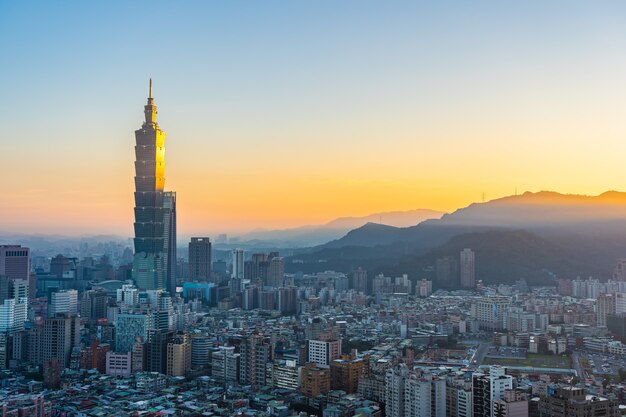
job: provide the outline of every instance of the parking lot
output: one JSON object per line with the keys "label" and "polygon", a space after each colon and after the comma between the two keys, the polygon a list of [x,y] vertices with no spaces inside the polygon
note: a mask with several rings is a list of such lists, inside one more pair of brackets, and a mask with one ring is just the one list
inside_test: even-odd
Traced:
{"label": "parking lot", "polygon": [[600,353],[590,353],[584,353],[580,356],[583,360],[583,366],[595,376],[602,375],[617,375],[619,370],[622,368],[626,368],[626,363],[623,357]]}
{"label": "parking lot", "polygon": [[489,349],[485,357],[496,358],[522,359],[526,358],[527,348],[507,347],[492,346]]}

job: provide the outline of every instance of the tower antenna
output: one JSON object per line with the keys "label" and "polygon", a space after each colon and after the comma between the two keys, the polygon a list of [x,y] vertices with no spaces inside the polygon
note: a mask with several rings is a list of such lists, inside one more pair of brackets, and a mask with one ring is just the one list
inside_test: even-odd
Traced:
{"label": "tower antenna", "polygon": [[149,84],[149,98],[152,98],[152,80],[150,77]]}

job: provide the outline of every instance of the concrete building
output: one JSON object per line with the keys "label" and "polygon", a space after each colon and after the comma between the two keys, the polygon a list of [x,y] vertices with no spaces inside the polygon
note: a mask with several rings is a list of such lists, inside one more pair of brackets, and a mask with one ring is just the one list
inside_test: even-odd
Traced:
{"label": "concrete building", "polygon": [[220,346],[211,353],[211,376],[219,382],[222,383],[235,383],[238,378],[239,363],[241,354],[235,353],[235,346]]}
{"label": "concrete building", "polygon": [[115,334],[116,343],[115,344],[115,352],[128,352],[132,350],[138,336],[145,340],[147,340],[148,332],[151,328],[151,320],[148,314],[142,314],[124,313],[118,315],[116,319]]}
{"label": "concrete building", "polygon": [[314,398],[322,394],[326,394],[331,388],[330,369],[318,367],[315,363],[308,363],[301,369],[301,385],[300,390],[303,395],[310,398]]}
{"label": "concrete building", "polygon": [[597,396],[587,394],[584,388],[569,386],[561,387],[550,387],[547,395],[541,397],[538,405],[539,415],[541,417],[618,417],[622,415],[619,409],[619,401],[613,398],[608,398]]}
{"label": "concrete building", "polygon": [[473,374],[472,379],[472,398],[474,414],[476,416],[494,417],[494,402],[503,397],[505,391],[513,388],[512,383],[512,377],[505,374],[505,369],[497,366],[490,366],[488,374],[478,373]]}
{"label": "concrete building", "polygon": [[506,318],[511,302],[508,297],[499,297],[484,297],[478,300],[473,304],[471,313],[473,318],[477,321],[481,329],[492,331],[506,329]]}
{"label": "concrete building", "polygon": [[494,415],[501,417],[528,417],[529,413],[529,402],[526,394],[515,390],[506,390],[501,398],[494,401]]}
{"label": "concrete building", "polygon": [[275,361],[274,363],[270,364],[272,368],[272,386],[280,388],[296,390],[300,387],[300,375],[302,367],[297,365],[296,360],[284,360],[282,361]]}
{"label": "concrete building", "polygon": [[353,283],[352,287],[355,291],[360,292],[364,294],[369,294],[368,287],[369,289],[367,271],[359,267],[353,273]]}
{"label": "concrete building", "polygon": [[273,347],[271,343],[270,338],[262,335],[250,335],[244,339],[240,345],[240,373],[239,381],[241,384],[250,385],[257,387],[264,386],[267,380],[267,373],[266,364],[273,359]]}
{"label": "concrete building", "polygon": [[131,375],[132,371],[132,356],[131,352],[122,353],[118,353],[110,351],[106,353],[106,374],[113,376],[127,376]]}
{"label": "concrete building", "polygon": [[232,259],[231,278],[235,278],[243,280],[244,278],[244,251],[241,249],[234,249],[232,252]]}
{"label": "concrete building", "polygon": [[60,291],[50,293],[48,309],[48,316],[53,317],[60,313],[72,315],[78,314],[78,290],[62,290]]}
{"label": "concrete building", "polygon": [[466,288],[474,288],[476,283],[475,278],[475,254],[470,248],[464,248],[460,253],[460,281],[461,287]]}
{"label": "concrete building", "polygon": [[606,323],[607,315],[616,314],[616,299],[615,294],[608,294],[607,293],[598,295],[596,302],[596,309],[597,327],[606,327]]}
{"label": "concrete building", "polygon": [[193,281],[211,281],[211,264],[212,266],[211,242],[208,237],[192,237],[188,245],[189,255],[189,279]]}
{"label": "concrete building", "polygon": [[423,374],[410,370],[403,362],[388,370],[385,377],[385,415],[392,417],[446,417],[446,381],[428,374]]}
{"label": "concrete building", "polygon": [[348,393],[356,393],[358,390],[358,384],[360,376],[364,373],[368,364],[365,360],[348,355],[345,355],[338,359],[333,360],[330,365],[331,375],[331,388],[334,390],[342,390]]}
{"label": "concrete building", "polygon": [[269,262],[267,281],[267,285],[276,288],[283,286],[284,274],[285,269],[284,258],[277,256],[272,258]]}
{"label": "concrete building", "polygon": [[73,348],[80,346],[80,317],[76,316],[61,315],[54,317],[49,317],[44,320],[43,327],[43,332],[41,344],[41,359],[44,363],[54,359],[58,360],[61,367],[64,368],[69,365],[70,354]]}
{"label": "concrete building", "polygon": [[30,276],[30,252],[29,248],[18,245],[0,245],[0,276],[5,276],[12,279],[19,279],[28,281]]}
{"label": "concrete building", "polygon": [[187,372],[191,369],[191,342],[189,334],[180,332],[173,336],[172,340],[167,344],[167,375],[172,376],[185,376]]}
{"label": "concrete building", "polygon": [[332,361],[340,358],[341,352],[341,339],[333,340],[328,341],[322,340],[308,340],[308,362],[315,363],[319,366],[324,367],[329,367]]}

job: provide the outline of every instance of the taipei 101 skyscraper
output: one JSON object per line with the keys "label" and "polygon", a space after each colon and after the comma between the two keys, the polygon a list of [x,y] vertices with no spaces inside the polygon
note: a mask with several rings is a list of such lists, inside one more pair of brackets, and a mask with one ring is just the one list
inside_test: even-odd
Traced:
{"label": "taipei 101 skyscraper", "polygon": [[132,277],[139,289],[165,289],[171,292],[173,297],[176,287],[176,193],[164,191],[165,177],[165,132],[161,130],[156,121],[157,110],[152,95],[152,80],[150,80],[149,96],[144,110],[145,120],[141,128],[135,131],[136,144],[135,149],[135,199],[134,245],[135,251],[133,263]]}

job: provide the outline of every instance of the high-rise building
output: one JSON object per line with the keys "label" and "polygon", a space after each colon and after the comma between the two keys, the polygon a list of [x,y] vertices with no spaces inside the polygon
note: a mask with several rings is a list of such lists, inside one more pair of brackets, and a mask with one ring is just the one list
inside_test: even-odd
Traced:
{"label": "high-rise building", "polygon": [[28,301],[29,287],[28,289],[29,282],[22,279],[13,279],[6,276],[0,276],[0,332],[12,332],[24,329],[24,324],[27,319]]}
{"label": "high-rise building", "polygon": [[146,371],[151,372],[158,372],[164,374],[167,372],[168,344],[173,340],[174,332],[162,330],[149,330],[146,345]]}
{"label": "high-rise building", "polygon": [[292,315],[296,314],[297,310],[297,287],[280,287],[278,293],[278,308],[283,315]]}
{"label": "high-rise building", "polygon": [[505,369],[497,366],[491,366],[489,369],[489,374],[477,373],[473,374],[472,379],[472,391],[474,415],[477,416],[494,417],[494,402],[503,397],[505,391],[512,389],[512,377],[505,374]]}
{"label": "high-rise building", "polygon": [[192,358],[191,353],[191,342],[189,334],[181,332],[174,335],[167,346],[167,375],[172,376],[185,376],[186,372],[191,369],[191,362]]}
{"label": "high-rise building", "polygon": [[67,366],[69,362],[71,352],[74,347],[80,346],[80,317],[61,314],[55,317],[49,317],[44,320],[41,353],[41,359],[44,363],[56,358],[63,368]]}
{"label": "high-rise building", "polygon": [[277,256],[269,260],[269,264],[267,280],[267,285],[273,287],[277,288],[283,286],[284,275],[285,267],[284,258]]}
{"label": "high-rise building", "polygon": [[244,279],[244,251],[241,249],[234,249],[232,252],[232,261],[231,278]]}
{"label": "high-rise building", "polygon": [[145,314],[140,314],[124,313],[118,315],[116,319],[115,334],[116,343],[115,350],[117,352],[128,352],[132,350],[137,337],[141,337],[146,341],[148,332],[151,327],[151,320],[149,316]]}
{"label": "high-rise building", "polygon": [[267,374],[267,369],[266,364],[273,359],[273,347],[271,343],[270,338],[262,335],[250,335],[244,339],[240,345],[240,373],[239,382],[244,385],[263,386],[266,384]]}
{"label": "high-rise building", "polygon": [[211,281],[211,240],[207,237],[192,237],[188,247],[189,251],[189,279],[195,281]]}
{"label": "high-rise building", "polygon": [[12,279],[19,279],[28,281],[30,273],[30,265],[29,248],[23,247],[19,245],[0,245],[0,276],[5,276]]}
{"label": "high-rise building", "polygon": [[359,267],[353,273],[353,289],[358,292],[362,292],[364,294],[368,294],[368,278],[367,271]]}
{"label": "high-rise building", "polygon": [[470,248],[464,248],[460,253],[460,283],[463,288],[475,288],[475,254]]}
{"label": "high-rise building", "polygon": [[172,191],[166,191],[164,194],[163,206],[164,222],[164,251],[166,255],[166,285],[165,287],[172,297],[176,295],[177,279],[177,255],[176,242],[177,236],[176,213],[176,193]]}
{"label": "high-rise building", "polygon": [[616,314],[616,298],[615,294],[608,294],[599,294],[596,301],[596,309],[597,327],[606,327],[606,323],[607,315]]}
{"label": "high-rise building", "polygon": [[221,383],[233,383],[237,381],[238,376],[237,371],[240,355],[234,352],[235,348],[234,346],[221,346],[211,354],[211,376],[217,381]]}
{"label": "high-rise building", "polygon": [[207,368],[210,362],[210,351],[212,344],[212,342],[209,337],[206,333],[195,333],[191,335],[191,350],[192,360],[191,365],[193,369],[200,369]]}
{"label": "high-rise building", "polygon": [[435,270],[436,274],[436,282],[439,287],[444,287],[451,288],[456,286],[458,282],[458,266],[457,262],[455,258],[451,256],[445,256],[447,257],[440,258],[436,260]]}
{"label": "high-rise building", "polygon": [[446,417],[446,381],[428,374],[422,375],[421,373],[411,370],[402,362],[387,371],[385,377],[385,406],[386,416],[397,417]]}
{"label": "high-rise building", "polygon": [[176,238],[175,201],[175,193],[164,193],[165,177],[165,132],[161,130],[156,121],[157,110],[152,95],[152,82],[150,79],[150,89],[147,104],[144,108],[145,120],[141,128],[135,131],[136,144],[135,149],[135,218],[134,227],[135,233],[134,244],[135,252],[133,262],[132,278],[140,289],[170,288],[176,275],[171,273],[168,263],[176,260],[168,258],[175,254],[175,244],[171,244],[172,240]]}
{"label": "high-rise building", "polygon": [[426,280],[427,279],[422,279],[416,282],[416,295],[420,297],[429,297],[432,293],[432,281]]}
{"label": "high-rise building", "polygon": [[267,253],[253,253],[251,261],[251,269],[248,276],[244,277],[253,281],[260,280],[265,283],[267,279],[268,270],[269,266],[269,259]]}
{"label": "high-rise building", "polygon": [[50,293],[48,309],[48,316],[53,317],[60,313],[66,313],[70,315],[74,315],[78,313],[78,291],[74,290],[64,290]]}

